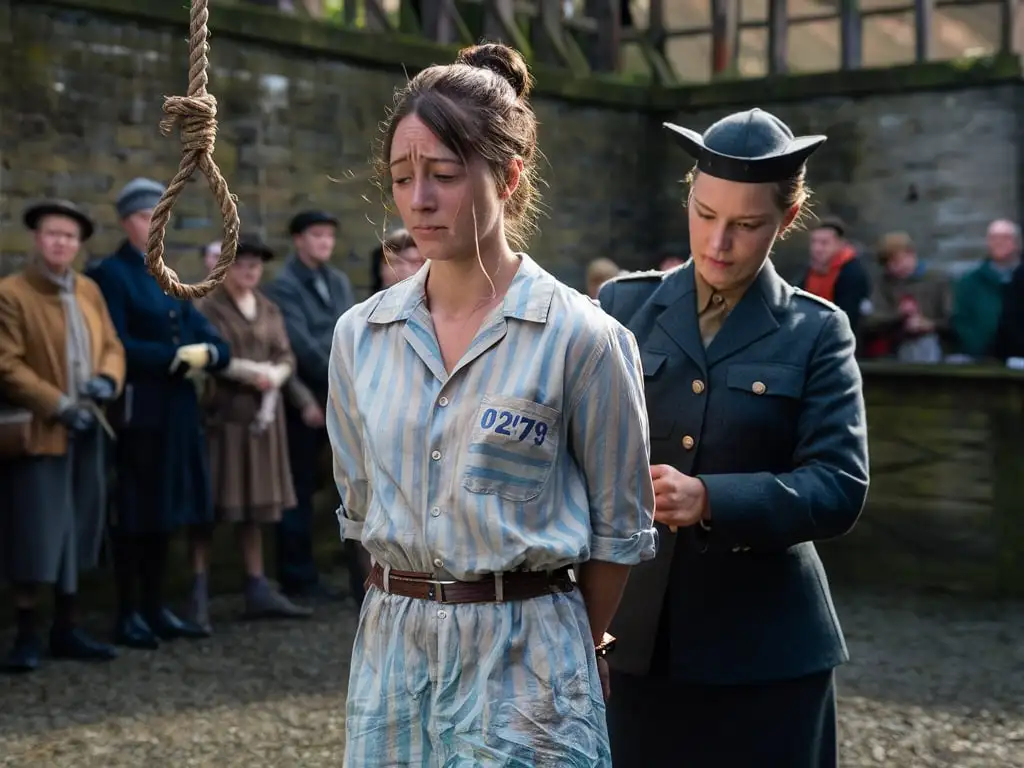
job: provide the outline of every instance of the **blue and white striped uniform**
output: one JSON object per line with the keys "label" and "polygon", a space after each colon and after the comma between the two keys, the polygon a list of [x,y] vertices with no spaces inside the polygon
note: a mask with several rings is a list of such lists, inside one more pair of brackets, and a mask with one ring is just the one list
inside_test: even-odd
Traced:
{"label": "blue and white striped uniform", "polygon": [[[582,295],[562,284],[525,254],[505,298],[484,321],[464,357],[450,374],[445,369],[423,293],[430,263],[412,277],[352,308],[337,323],[330,362],[330,398],[327,419],[341,504],[338,513],[342,537],[360,540],[375,560],[397,570],[433,573],[439,579],[471,580],[509,570],[551,570],[592,559],[630,565],[653,558],[656,546],[648,432],[639,353],[633,335]],[[348,693],[345,765],[361,768],[392,766],[601,768],[611,765],[603,703],[587,614],[579,590],[519,602],[445,605],[370,590],[364,603],[353,652]]]}

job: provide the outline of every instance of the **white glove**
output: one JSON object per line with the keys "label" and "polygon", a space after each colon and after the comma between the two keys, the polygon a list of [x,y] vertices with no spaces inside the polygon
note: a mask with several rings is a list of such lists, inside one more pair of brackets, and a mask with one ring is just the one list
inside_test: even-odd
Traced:
{"label": "white glove", "polygon": [[274,421],[276,416],[277,406],[280,394],[279,389],[271,389],[263,394],[261,402],[260,408],[251,426],[251,430],[255,433],[263,433]]}
{"label": "white glove", "polygon": [[172,373],[178,369],[182,364],[186,365],[193,370],[201,370],[205,368],[210,361],[211,355],[210,345],[203,343],[180,346],[176,351],[170,367]]}
{"label": "white glove", "polygon": [[292,373],[292,367],[285,363],[275,365],[270,365],[267,371],[267,373],[272,383],[274,389],[280,389]]}

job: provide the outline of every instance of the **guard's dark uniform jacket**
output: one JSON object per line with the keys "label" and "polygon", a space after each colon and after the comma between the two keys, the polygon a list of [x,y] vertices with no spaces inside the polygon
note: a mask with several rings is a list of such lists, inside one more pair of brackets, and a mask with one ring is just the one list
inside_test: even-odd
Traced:
{"label": "guard's dark uniform jacket", "polygon": [[618,648],[609,661],[614,669],[635,675],[668,675],[673,682],[724,685],[788,680],[835,667],[849,657],[814,541],[839,536],[851,529],[863,509],[868,486],[866,422],[859,370],[853,356],[855,342],[847,318],[835,305],[792,287],[779,277],[769,260],[705,351],[698,328],[693,261],[671,272],[627,276],[609,281],[599,294],[600,305],[635,334],[641,351],[650,424],[652,464],[666,464],[704,481],[712,520],[707,528],[696,526],[673,533],[659,523],[660,548],[656,560],[633,568],[611,632],[618,637]]}

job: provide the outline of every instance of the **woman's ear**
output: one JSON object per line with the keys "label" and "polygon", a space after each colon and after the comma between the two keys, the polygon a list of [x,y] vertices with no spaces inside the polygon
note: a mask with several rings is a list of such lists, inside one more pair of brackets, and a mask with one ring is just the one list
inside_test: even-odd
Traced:
{"label": "woman's ear", "polygon": [[499,190],[499,199],[506,202],[514,193],[519,185],[524,166],[523,159],[517,156],[510,161],[505,172],[505,187]]}
{"label": "woman's ear", "polygon": [[781,237],[788,233],[789,230],[799,216],[801,211],[801,206],[799,203],[790,207],[785,214],[779,230],[779,236]]}

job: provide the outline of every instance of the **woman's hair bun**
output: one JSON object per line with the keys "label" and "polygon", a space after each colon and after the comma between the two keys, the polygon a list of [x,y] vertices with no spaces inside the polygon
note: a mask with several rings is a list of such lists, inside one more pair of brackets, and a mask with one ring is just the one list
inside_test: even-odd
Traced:
{"label": "woman's hair bun", "polygon": [[500,43],[488,43],[465,48],[459,52],[456,62],[473,67],[491,70],[511,84],[518,98],[524,98],[528,96],[532,86],[533,80],[523,56],[515,49]]}

